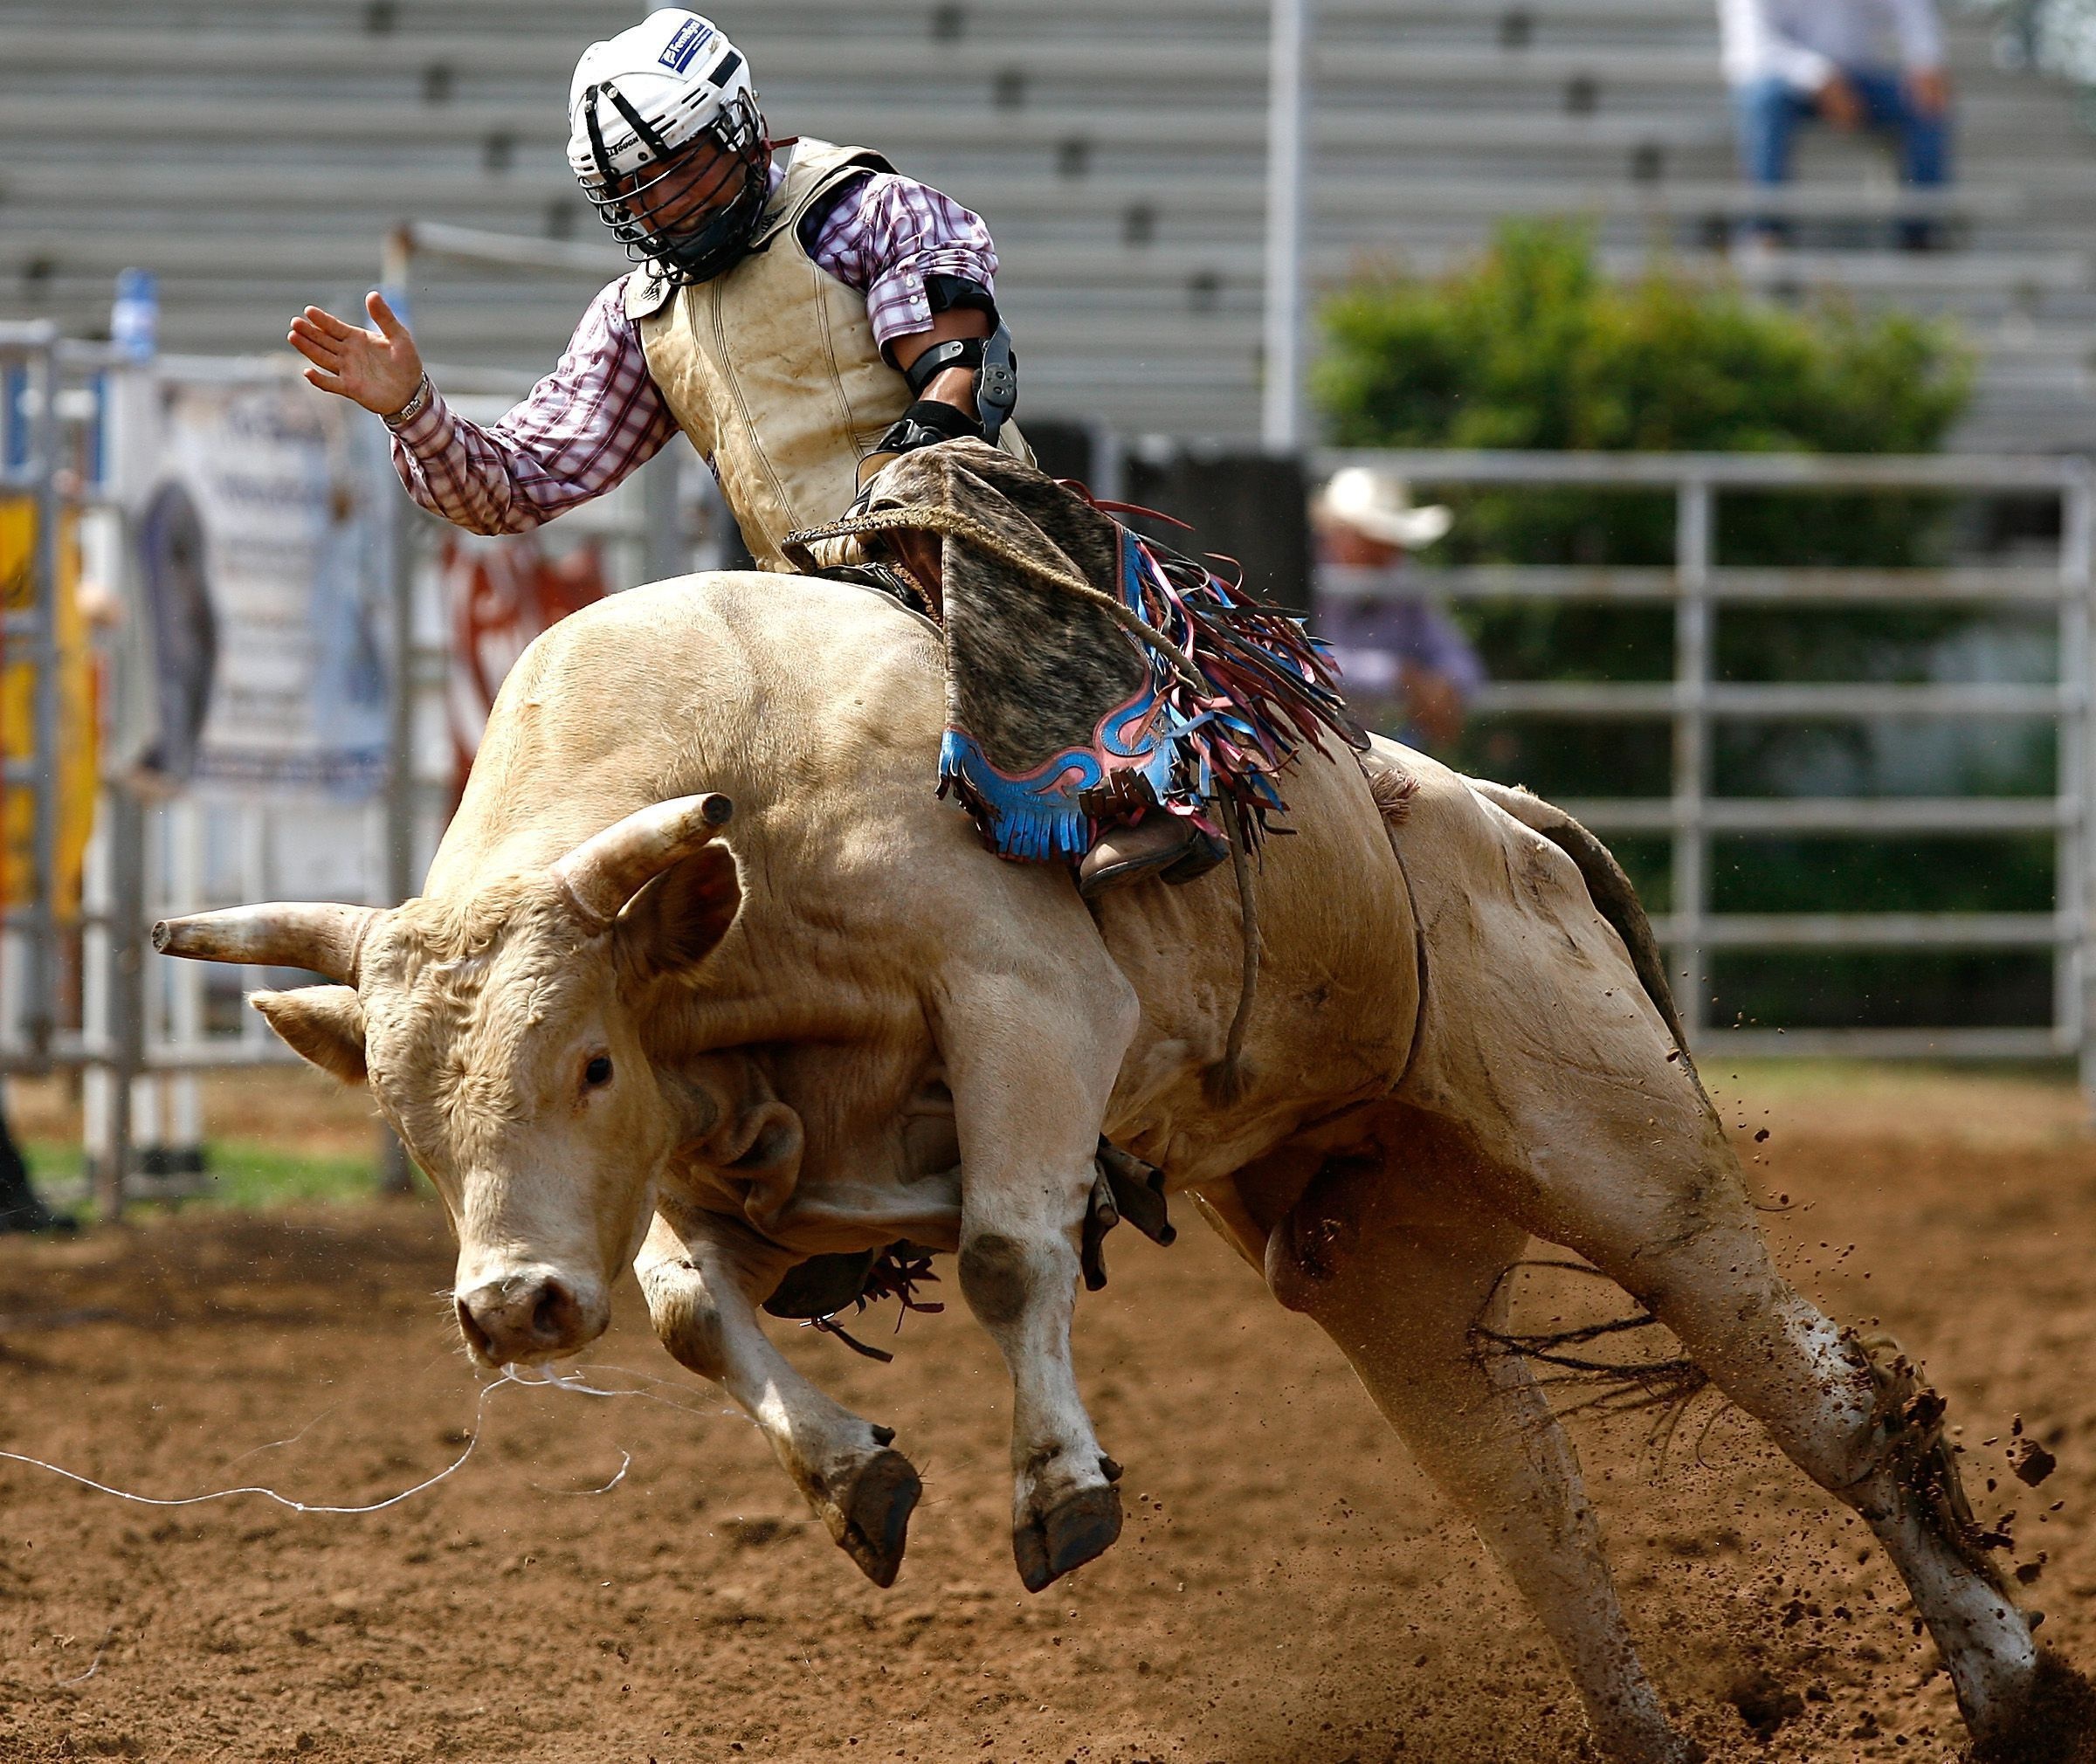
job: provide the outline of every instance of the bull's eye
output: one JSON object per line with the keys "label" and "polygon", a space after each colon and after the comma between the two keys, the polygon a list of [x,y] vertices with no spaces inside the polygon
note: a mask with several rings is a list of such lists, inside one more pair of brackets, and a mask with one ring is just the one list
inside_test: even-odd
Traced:
{"label": "bull's eye", "polygon": [[584,1070],[585,1083],[592,1086],[601,1086],[610,1082],[613,1072],[612,1060],[606,1055],[598,1055],[589,1060]]}

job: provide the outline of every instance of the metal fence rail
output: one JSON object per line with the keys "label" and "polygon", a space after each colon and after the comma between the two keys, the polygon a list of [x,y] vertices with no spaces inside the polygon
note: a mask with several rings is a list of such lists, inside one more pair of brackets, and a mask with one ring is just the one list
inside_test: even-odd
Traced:
{"label": "metal fence rail", "polygon": [[[1665,719],[1671,731],[1671,789],[1665,798],[1597,798],[1563,804],[1601,833],[1665,833],[1671,837],[1672,910],[1654,922],[1670,952],[1682,1016],[1697,1043],[1749,1052],[1954,1058],[2079,1056],[2086,1084],[2096,1084],[2092,1044],[2092,847],[2091,589],[2096,475],[2084,458],[1935,456],[1667,455],[1333,450],[1319,458],[1320,471],[1366,465],[1438,487],[1664,489],[1675,497],[1675,561],[1672,569],[1496,566],[1422,574],[1422,586],[1453,599],[1671,603],[1674,614],[1672,679],[1659,682],[1506,682],[1485,688],[1476,709],[1569,720]],[[2051,913],[1717,913],[1710,909],[1710,845],[1713,834],[2007,833],[2044,831],[2055,836],[2054,907]],[[1876,719],[1904,716],[2046,719],[2058,734],[2056,785],[2051,799],[1962,797],[1720,798],[1709,794],[1713,720]],[[2051,950],[2053,1019],[2047,1027],[1789,1030],[1720,1028],[1708,1021],[1711,951],[1839,948]],[[2055,684],[1728,684],[1713,679],[1713,616],[1724,604],[1889,606],[1947,603],[2049,608],[2056,614],[2059,669]],[[2048,568],[1910,569],[1724,568],[1714,559],[1715,500],[1728,490],[1820,492],[1864,489],[2057,497],[2060,510],[2057,560]]]}
{"label": "metal fence rail", "polygon": [[[1486,689],[1480,710],[1565,720],[1644,719],[1665,724],[1670,751],[1667,795],[1566,802],[1600,832],[1667,837],[1672,900],[1656,925],[1672,957],[1684,1016],[1699,1044],[1762,1052],[1991,1058],[2079,1055],[2086,1082],[2096,1082],[2091,986],[2096,983],[2096,816],[2092,816],[2091,603],[2096,473],[2083,459],[1377,452],[1327,452],[1320,467],[1367,463],[1432,486],[1643,488],[1672,494],[1677,558],[1672,568],[1481,567],[1438,572],[1423,585],[1457,599],[1643,604],[1672,610],[1672,678],[1639,682],[1502,682]],[[68,508],[124,522],[122,501],[92,477],[71,482],[63,401],[132,375],[143,390],[186,376],[262,374],[253,365],[169,361],[145,368],[58,338],[50,327],[0,327],[0,497],[32,497],[38,509],[34,607],[6,616],[0,654],[36,663],[34,759],[9,767],[6,789],[37,793],[29,893],[0,917],[0,1071],[87,1068],[101,1202],[114,1210],[131,1175],[132,1103],[187,1115],[196,1106],[156,1077],[289,1057],[247,1013],[231,1033],[206,1025],[204,971],[176,963],[141,975],[138,934],[149,914],[217,905],[202,881],[207,837],[239,847],[218,888],[248,899],[272,892],[270,813],[259,806],[206,827],[199,804],[182,800],[147,809],[107,782],[80,920],[78,1016],[60,998],[66,947],[53,913],[57,831],[59,533]],[[1711,793],[1713,725],[1718,721],[1907,717],[2039,719],[2058,733],[2057,783],[2051,796],[1725,797]],[[1727,1030],[1709,1022],[1710,962],[1718,952],[1837,949],[2049,951],[2054,977],[2051,1022],[2040,1027],[1788,1030]],[[2045,913],[1713,913],[1711,842],[1720,835],[2044,834],[2054,839],[2054,900]],[[2044,610],[2058,637],[2058,673],[2051,683],[1729,683],[1713,678],[1713,627],[1725,606],[1960,604]],[[2060,506],[2060,544],[2046,565],[1931,569],[1727,568],[1714,561],[1715,505],[1726,492],[1858,489],[2053,497]],[[369,825],[377,897],[410,892],[448,801],[427,760],[442,729],[443,621],[435,603],[426,524],[408,514],[374,451],[378,493],[399,514],[389,542],[396,693],[392,783],[383,802],[343,810]],[[659,472],[588,519],[623,547],[622,581],[688,568],[673,478]]]}

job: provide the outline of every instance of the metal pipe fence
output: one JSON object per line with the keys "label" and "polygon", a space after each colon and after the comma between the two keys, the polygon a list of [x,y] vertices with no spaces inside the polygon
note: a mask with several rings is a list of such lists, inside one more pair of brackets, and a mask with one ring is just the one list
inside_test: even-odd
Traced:
{"label": "metal pipe fence", "polygon": [[[1672,677],[1663,681],[1505,681],[1483,689],[1476,710],[1562,720],[1660,719],[1668,726],[1670,789],[1665,797],[1604,796],[1562,805],[1601,834],[1665,834],[1670,842],[1671,907],[1654,925],[1670,954],[1682,1016],[1697,1044],[1760,1055],[1852,1054],[1887,1058],[2078,1058],[2086,1085],[2096,1088],[2091,878],[2096,836],[2092,813],[2091,603],[2096,474],[2082,458],[1596,454],[1334,449],[1320,457],[1320,470],[1366,465],[1438,488],[1594,488],[1672,492],[1676,505],[1672,568],[1491,566],[1419,573],[1419,589],[1455,600],[1650,604],[1673,610]],[[2050,832],[2055,842],[2051,912],[1719,913],[1712,908],[1712,842],[1717,835],[2003,834]],[[1718,796],[1711,791],[1713,724],[1724,721],[1909,719],[2044,719],[2057,734],[2056,779],[2051,796]],[[1709,1017],[1713,952],[1828,950],[2049,950],[2052,962],[2052,1020],[2045,1026],[1776,1029],[1715,1025]],[[1948,605],[2051,610],[2058,644],[2053,683],[1732,683],[1715,677],[1714,624],[1725,607]],[[2049,565],[1914,569],[1726,567],[1716,559],[1716,503],[1727,492],[1915,491],[2058,499],[2060,538]]]}
{"label": "metal pipe fence", "polygon": [[[1673,496],[1675,562],[1663,568],[1479,566],[1431,573],[1419,586],[1458,600],[1641,605],[1672,612],[1672,677],[1645,681],[1504,681],[1484,690],[1479,711],[1569,722],[1644,718],[1665,726],[1667,793],[1566,803],[1603,836],[1648,835],[1666,840],[1671,899],[1655,926],[1672,956],[1684,1016],[1700,1046],[1763,1053],[1978,1058],[2076,1056],[2096,1084],[2096,923],[2090,602],[2096,549],[2096,472],[2081,458],[1679,456],[1331,451],[1319,468],[1367,463],[1434,486],[1645,489]],[[60,534],[69,512],[106,520],[117,548],[129,543],[125,500],[92,472],[80,473],[81,408],[107,427],[107,386],[130,373],[145,405],[163,382],[275,374],[258,365],[169,359],[142,367],[39,326],[0,326],[0,499],[30,499],[37,513],[30,599],[0,622],[0,656],[34,666],[31,740],[8,764],[7,792],[32,792],[35,810],[17,899],[0,915],[0,1071],[86,1072],[98,1196],[107,1209],[136,1191],[134,1109],[175,1138],[201,1136],[196,1093],[179,1075],[289,1058],[249,1012],[234,1026],[207,1000],[208,972],[187,964],[141,964],[140,930],[150,916],[270,896],[298,825],[262,803],[141,801],[106,777],[78,924],[60,925],[56,899],[60,720],[57,621]],[[2043,951],[2051,966],[2051,1020],[2044,1026],[1775,1030],[1724,1027],[1709,1020],[1712,961],[1740,951]],[[2050,796],[1724,796],[1712,789],[1713,730],[1720,723],[1898,718],[2037,719],[2057,733],[2057,773]],[[1729,912],[1713,909],[1712,842],[1728,836],[2049,835],[2054,842],[2052,907],[2048,912]],[[1927,569],[1741,568],[1719,561],[1718,504],[1728,493],[1868,490],[2052,498],[2059,508],[2059,541],[2044,562]],[[2050,682],[1735,682],[1719,678],[1714,639],[1727,608],[1966,606],[2040,611],[2058,637],[2058,669]],[[336,807],[363,828],[373,899],[411,892],[449,803],[433,755],[450,756],[443,717],[447,662],[433,570],[433,523],[409,509],[376,445],[367,465],[391,516],[387,569],[395,696],[390,787],[375,801]],[[627,496],[576,521],[622,549],[614,580],[649,579],[692,566],[672,458]],[[121,435],[105,432],[95,443],[105,456],[121,451]]]}
{"label": "metal pipe fence", "polygon": [[[148,688],[125,652],[125,631],[150,626],[137,573],[141,492],[168,472],[158,410],[186,389],[271,389],[293,378],[285,361],[166,355],[142,362],[38,325],[0,325],[0,508],[29,504],[33,545],[0,623],[0,665],[14,674],[1,799],[8,811],[7,888],[0,892],[0,1074],[78,1074],[83,1108],[83,1183],[106,1216],[129,1199],[193,1189],[204,1128],[197,1073],[295,1063],[295,1058],[235,996],[282,976],[154,960],[143,941],[152,919],[323,888],[384,904],[413,892],[450,807],[449,653],[432,520],[414,510],[395,484],[377,430],[334,465],[336,490],[373,507],[386,617],[378,637],[392,683],[387,788],[369,796],[321,789],[141,786],[112,738],[125,693]],[[605,548],[609,575],[620,586],[680,568],[678,489],[670,472],[653,467],[631,488],[567,526]],[[101,679],[100,761],[78,900],[68,897],[59,859],[61,803],[72,803],[60,686],[66,665],[92,667]],[[59,653],[64,550],[117,615],[76,632],[92,661]],[[452,373],[460,403],[479,414],[529,382],[520,376]],[[306,885],[316,842],[340,854],[336,880]]]}

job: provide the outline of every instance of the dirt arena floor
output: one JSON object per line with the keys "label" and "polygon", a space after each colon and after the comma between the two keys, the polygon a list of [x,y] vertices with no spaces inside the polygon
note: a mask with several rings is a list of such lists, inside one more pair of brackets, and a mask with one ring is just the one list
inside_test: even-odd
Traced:
{"label": "dirt arena floor", "polygon": [[[889,1368],[790,1329],[789,1349],[850,1404],[896,1427],[927,1485],[899,1584],[872,1589],[802,1507],[750,1427],[657,1349],[629,1283],[611,1334],[585,1357],[597,1381],[645,1397],[501,1388],[486,1401],[477,1452],[443,1485],[367,1517],[300,1514],[252,1496],[184,1508],[136,1506],[0,1463],[0,1759],[460,1761],[640,1764],[747,1759],[1480,1764],[1582,1757],[1582,1718],[1548,1647],[1468,1531],[1449,1516],[1315,1329],[1272,1306],[1251,1274],[1191,1218],[1169,1251],[1114,1234],[1112,1285],[1078,1312],[1083,1380],[1105,1444],[1128,1466],[1129,1526],[1109,1555],[1036,1598],[1021,1591],[1009,1556],[1006,1377],[964,1311],[908,1320]],[[58,1243],[0,1242],[0,1446],[162,1498],[261,1481],[299,1500],[341,1505],[382,1499],[452,1462],[474,1426],[478,1387],[445,1313],[450,1249],[433,1204],[402,1202],[252,1214],[196,1208]],[[2096,1154],[2071,1090],[2034,1080],[1767,1073],[1718,1085],[1760,1188],[1788,1265],[1840,1318],[1882,1318],[1951,1397],[1975,1502],[2012,1525],[2049,1641],[2096,1665]],[[1722,1760],[1952,1759],[1959,1750],[1949,1691],[1881,1558],[1742,1421],[1705,1401],[1662,1454],[1634,1421],[1574,1423],[1638,1633],[1679,1716]],[[339,1147],[363,1132],[341,1101],[293,1074],[231,1099],[242,1130]],[[2013,1480],[2002,1460],[2017,1419],[2060,1460],[2040,1490]]]}

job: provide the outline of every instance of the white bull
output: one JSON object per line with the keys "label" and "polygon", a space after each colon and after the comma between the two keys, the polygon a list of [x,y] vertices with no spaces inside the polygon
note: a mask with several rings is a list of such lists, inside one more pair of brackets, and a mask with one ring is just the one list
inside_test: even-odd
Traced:
{"label": "white bull", "polygon": [[[763,1334],[756,1308],[799,1259],[908,1239],[959,1255],[962,1290],[1014,1379],[1015,1555],[1031,1589],[1099,1554],[1119,1533],[1118,1475],[1081,1405],[1068,1342],[1100,1134],[1167,1171],[1290,1306],[1325,1327],[1429,1473],[1478,1527],[1554,1637],[1604,1751],[1623,1761],[1686,1760],[1627,1631],[1569,1444],[1519,1360],[1478,1351],[1531,1233],[1587,1258],[1658,1317],[1723,1392],[1884,1541],[1940,1647],[1969,1726],[2001,1756],[2015,1754],[2047,1684],[2026,1621],[1971,1544],[1929,1395],[1871,1359],[1775,1272],[1721,1127],[1631,959],[1650,936],[1624,889],[1605,920],[1575,861],[1580,830],[1534,797],[1477,784],[1400,749],[1306,759],[1287,783],[1293,836],[1271,840],[1258,874],[1264,962],[1238,1084],[1217,1080],[1239,982],[1239,903],[1227,867],[1189,886],[1137,885],[1087,908],[1061,872],[998,862],[928,786],[942,720],[942,651],[929,625],[850,585],[726,574],[662,583],[590,608],[538,640],[508,679],[423,895],[390,911],[278,904],[175,921],[155,934],[170,954],[312,967],[341,982],[253,1001],[302,1055],[372,1091],[442,1195],[458,1236],[457,1313],[472,1352],[489,1366],[574,1354],[605,1327],[611,1284],[633,1264],[663,1342],[749,1411],[833,1535],[878,1583],[894,1577],[919,1481],[892,1437],[811,1388]],[[1587,842],[1596,884],[1619,872]]]}

